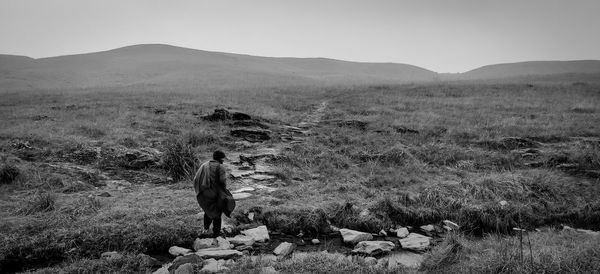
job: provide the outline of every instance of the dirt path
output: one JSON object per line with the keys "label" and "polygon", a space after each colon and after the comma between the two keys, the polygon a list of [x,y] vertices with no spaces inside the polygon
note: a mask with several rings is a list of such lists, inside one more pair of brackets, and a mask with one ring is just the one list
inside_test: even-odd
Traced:
{"label": "dirt path", "polygon": [[275,175],[276,171],[275,167],[270,164],[270,160],[276,159],[284,150],[289,149],[292,145],[305,142],[306,138],[312,134],[312,128],[318,125],[322,121],[329,103],[325,101],[318,105],[312,113],[308,114],[304,120],[295,125],[282,125],[280,129],[282,142],[276,143],[269,146],[258,145],[257,147],[244,151],[235,153],[231,153],[229,158],[233,161],[227,164],[230,176],[233,178],[232,191],[236,200],[243,200],[257,195],[264,196],[276,190],[282,183]]}

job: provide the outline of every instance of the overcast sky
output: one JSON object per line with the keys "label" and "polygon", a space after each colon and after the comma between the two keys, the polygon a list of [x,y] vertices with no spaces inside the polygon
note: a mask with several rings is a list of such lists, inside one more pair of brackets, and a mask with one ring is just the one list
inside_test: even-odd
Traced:
{"label": "overcast sky", "polygon": [[354,61],[407,63],[439,72],[462,72],[488,64],[534,60],[600,59],[600,0],[416,0],[412,1],[390,0],[241,0],[237,1],[219,0],[212,1],[192,0],[188,1],[146,0],[0,0],[0,53],[31,56],[35,58],[106,50],[134,44],[159,43],[206,50],[265,56],[324,57]]}

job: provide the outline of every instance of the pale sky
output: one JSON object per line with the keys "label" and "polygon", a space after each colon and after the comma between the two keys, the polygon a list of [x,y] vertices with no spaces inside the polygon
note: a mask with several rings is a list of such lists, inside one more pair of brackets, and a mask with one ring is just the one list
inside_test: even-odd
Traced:
{"label": "pale sky", "polygon": [[36,58],[107,50],[135,44],[158,43],[205,50],[278,57],[323,57],[360,62],[390,62],[411,64],[438,72],[462,72],[489,64],[537,60],[565,60],[600,59],[600,0],[418,0],[410,1],[362,0],[218,0],[212,1],[188,0],[0,0],[0,54],[24,55]]}

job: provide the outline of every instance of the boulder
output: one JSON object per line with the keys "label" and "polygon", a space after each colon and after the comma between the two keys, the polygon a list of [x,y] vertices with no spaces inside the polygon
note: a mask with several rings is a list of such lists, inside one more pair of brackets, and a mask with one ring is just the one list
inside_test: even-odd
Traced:
{"label": "boulder", "polygon": [[175,256],[181,256],[193,253],[193,251],[189,249],[175,246],[171,246],[173,247],[170,247],[168,252],[172,255]]}
{"label": "boulder", "polygon": [[461,227],[457,224],[453,222],[448,220],[444,220],[443,222],[445,226],[449,227],[452,230],[459,230],[460,228]]}
{"label": "boulder", "polygon": [[270,131],[266,130],[253,129],[247,128],[240,128],[236,129],[231,129],[230,134],[234,137],[242,138],[247,141],[252,142],[261,142],[266,141],[271,139],[270,135]]}
{"label": "boulder", "polygon": [[381,230],[380,231],[378,235],[381,236],[386,237],[388,236],[387,232],[383,229]]}
{"label": "boulder", "polygon": [[152,273],[153,274],[168,274],[170,273],[168,269],[169,269],[169,267],[173,264],[169,263],[164,265],[163,266]]}
{"label": "boulder", "polygon": [[251,116],[245,113],[237,112],[233,112],[231,116],[232,119],[237,121],[244,120],[251,120]]}
{"label": "boulder", "polygon": [[400,239],[400,243],[402,248],[416,251],[423,251],[427,249],[430,245],[430,240],[431,238],[420,234],[414,233],[410,233],[406,238]]}
{"label": "boulder", "polygon": [[201,258],[197,255],[192,253],[184,256],[180,256],[174,259],[170,267],[168,268],[169,272],[172,272],[176,270],[182,265],[186,264],[190,264],[194,265],[203,263],[203,259]]}
{"label": "boulder", "polygon": [[193,245],[193,249],[196,251],[201,250],[199,249],[213,248],[217,247],[217,240],[213,238],[204,238],[202,239],[198,238],[194,241]]}
{"label": "boulder", "polygon": [[264,242],[269,240],[269,233],[267,227],[263,225],[252,229],[249,229],[241,231],[242,234],[248,236],[252,237],[256,242]]}
{"label": "boulder", "polygon": [[213,113],[209,115],[203,116],[202,118],[209,121],[222,121],[231,120],[232,118],[232,116],[230,112],[225,109],[215,109]]}
{"label": "boulder", "polygon": [[339,230],[343,239],[344,243],[349,244],[356,244],[362,241],[368,241],[370,240],[374,237],[369,233],[362,232],[348,229],[341,229]]}
{"label": "boulder", "polygon": [[401,267],[414,268],[419,268],[424,260],[424,256],[419,254],[414,253],[412,252],[403,251],[397,252],[392,253],[385,257],[380,260],[386,261],[389,269]]}
{"label": "boulder", "polygon": [[222,249],[232,249],[234,246],[225,238],[221,237],[217,237],[216,240],[217,248]]}
{"label": "boulder", "polygon": [[107,192],[103,192],[99,194],[96,196],[103,197],[111,197],[111,194]]}
{"label": "boulder", "polygon": [[244,245],[248,246],[252,246],[255,242],[254,238],[251,236],[238,235],[232,238],[227,238],[228,241],[235,246]]}
{"label": "boulder", "polygon": [[319,239],[312,239],[311,242],[313,245],[317,245],[321,243],[320,242]]}
{"label": "boulder", "polygon": [[123,258],[123,255],[116,251],[111,251],[109,252],[105,252],[100,255],[101,259],[107,260],[109,261],[118,260]]}
{"label": "boulder", "polygon": [[427,232],[431,232],[435,231],[435,226],[430,224],[428,225],[426,225],[420,226],[420,229]]}
{"label": "boulder", "polygon": [[225,262],[224,260],[208,259],[201,270],[202,273],[211,273],[224,272],[229,270],[230,269],[225,266]]}
{"label": "boulder", "polygon": [[364,260],[365,264],[370,265],[376,265],[378,262],[376,258],[372,257],[366,257]]}
{"label": "boulder", "polygon": [[143,266],[152,267],[161,266],[161,262],[158,260],[148,255],[141,253],[136,256]]}
{"label": "boulder", "polygon": [[272,266],[269,266],[267,267],[262,267],[259,273],[260,274],[276,274],[280,273]]}
{"label": "boulder", "polygon": [[408,236],[409,234],[409,232],[407,228],[405,227],[401,227],[396,230],[396,236],[400,238],[404,238]]}
{"label": "boulder", "polygon": [[354,251],[353,249],[351,253],[371,256],[375,256],[392,251],[396,247],[393,243],[389,241],[361,241],[356,245]]}
{"label": "boulder", "polygon": [[175,270],[174,274],[194,274],[194,268],[192,264],[188,263],[181,265]]}
{"label": "boulder", "polygon": [[286,242],[284,242],[278,245],[273,252],[273,254],[280,257],[284,257],[290,255],[294,250],[294,246],[292,243]]}
{"label": "boulder", "polygon": [[242,256],[242,253],[240,251],[228,249],[213,248],[210,248],[206,249],[202,249],[196,252],[195,254],[199,256],[200,258],[205,259],[230,259],[237,258]]}
{"label": "boulder", "polygon": [[245,192],[240,192],[242,193],[232,193],[233,198],[236,200],[241,200],[249,198],[253,196],[253,194]]}

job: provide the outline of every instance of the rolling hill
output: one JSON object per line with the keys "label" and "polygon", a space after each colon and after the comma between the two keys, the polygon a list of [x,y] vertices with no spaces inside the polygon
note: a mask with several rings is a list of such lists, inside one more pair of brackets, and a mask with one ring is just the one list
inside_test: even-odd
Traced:
{"label": "rolling hill", "polygon": [[35,59],[25,57],[4,55],[0,57],[0,89],[56,88],[143,85],[172,85],[195,88],[294,85],[316,83],[324,84],[365,83],[400,83],[436,80],[437,73],[411,65],[387,63],[360,63],[321,58],[283,58],[263,57],[196,50],[164,45],[152,44],[131,46],[103,52]]}
{"label": "rolling hill", "polygon": [[575,79],[580,75],[593,78],[600,77],[600,61],[593,60],[573,61],[539,61],[489,65],[460,74],[440,74],[412,65],[392,63],[361,63],[322,58],[287,58],[265,57],[197,50],[159,44],[146,44],[125,47],[102,52],[35,59],[23,56],[0,55],[0,91],[32,89],[49,89],[145,85],[174,89],[183,88],[188,89],[257,87],[326,84],[334,85],[347,84],[397,84],[413,82],[428,82],[442,80],[476,80],[539,77],[558,77],[558,75],[570,75],[570,79]]}
{"label": "rolling hill", "polygon": [[508,78],[535,76],[564,75],[565,74],[600,74],[600,61],[594,60],[579,60],[577,61],[536,61],[512,63],[490,65],[481,67],[461,74],[455,75],[455,78],[465,80],[495,79]]}

